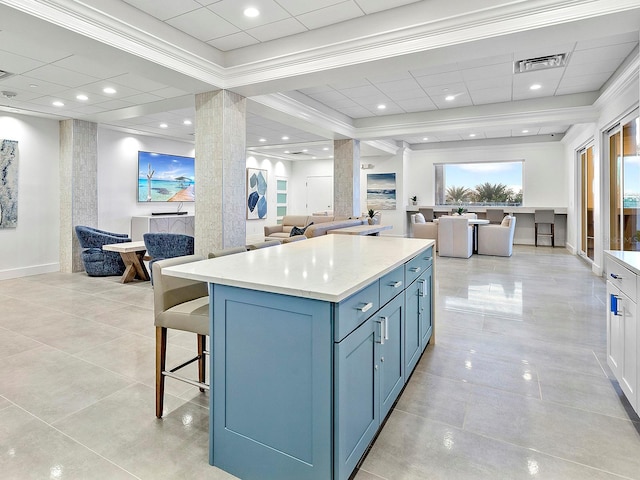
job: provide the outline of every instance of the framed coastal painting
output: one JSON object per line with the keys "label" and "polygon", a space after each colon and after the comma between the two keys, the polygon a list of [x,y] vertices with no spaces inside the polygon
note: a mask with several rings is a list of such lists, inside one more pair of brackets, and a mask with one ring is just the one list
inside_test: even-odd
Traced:
{"label": "framed coastal painting", "polygon": [[396,173],[383,173],[381,174],[367,174],[367,209],[380,210],[396,210]]}
{"label": "framed coastal painting", "polygon": [[13,140],[0,140],[0,228],[13,228],[17,227],[18,200],[18,142]]}
{"label": "framed coastal painting", "polygon": [[251,168],[247,168],[247,219],[264,219],[267,215],[267,171],[265,170]]}

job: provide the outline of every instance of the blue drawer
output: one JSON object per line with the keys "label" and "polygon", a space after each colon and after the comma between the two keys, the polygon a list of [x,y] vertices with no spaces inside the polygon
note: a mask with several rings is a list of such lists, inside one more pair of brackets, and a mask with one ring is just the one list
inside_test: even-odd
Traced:
{"label": "blue drawer", "polygon": [[335,306],[335,341],[340,341],[380,309],[379,280],[374,282],[341,302]]}
{"label": "blue drawer", "polygon": [[403,266],[398,267],[381,278],[379,282],[380,290],[380,303],[383,307],[388,302],[403,291],[405,287],[404,278],[404,264]]}
{"label": "blue drawer", "polygon": [[416,256],[405,264],[405,269],[404,273],[405,277],[405,285],[410,285],[414,281],[433,264],[433,247],[431,247]]}

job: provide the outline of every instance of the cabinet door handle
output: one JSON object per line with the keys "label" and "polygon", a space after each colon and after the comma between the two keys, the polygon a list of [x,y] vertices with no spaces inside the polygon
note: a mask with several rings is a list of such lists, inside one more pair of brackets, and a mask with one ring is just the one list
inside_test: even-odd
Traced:
{"label": "cabinet door handle", "polygon": [[618,302],[622,300],[621,298],[614,294],[610,294],[610,310],[613,314],[617,316],[621,316],[621,315],[618,311]]}
{"label": "cabinet door handle", "polygon": [[360,307],[355,308],[363,313],[366,312],[373,307],[373,303],[371,302],[369,302],[364,305]]}
{"label": "cabinet door handle", "polygon": [[402,286],[403,282],[401,281],[397,281],[395,282],[388,283],[390,284],[388,285],[394,288],[400,288]]}
{"label": "cabinet door handle", "polygon": [[380,317],[380,320],[375,322],[379,325],[380,325],[380,329],[379,336],[380,334],[380,339],[379,343],[384,346],[385,340],[388,338],[385,338],[385,326],[383,325],[386,321],[386,317]]}
{"label": "cabinet door handle", "polygon": [[410,269],[412,273],[417,273],[421,271],[421,267],[414,267]]}
{"label": "cabinet door handle", "polygon": [[423,279],[419,279],[418,281],[421,287],[419,292],[419,296],[424,297],[426,297],[426,281]]}
{"label": "cabinet door handle", "polygon": [[623,278],[622,276],[612,273],[610,273],[610,276],[615,279],[620,280],[624,279]]}
{"label": "cabinet door handle", "polygon": [[388,340],[389,339],[388,324],[388,317],[384,316],[382,316],[381,319],[383,323],[384,336],[384,340]]}

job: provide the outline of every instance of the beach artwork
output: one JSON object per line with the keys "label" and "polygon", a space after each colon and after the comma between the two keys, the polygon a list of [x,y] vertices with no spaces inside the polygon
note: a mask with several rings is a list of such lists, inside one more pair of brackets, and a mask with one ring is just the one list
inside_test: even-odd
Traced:
{"label": "beach artwork", "polygon": [[387,173],[385,174],[367,174],[367,209],[380,210],[396,210],[396,173]]}
{"label": "beach artwork", "polygon": [[11,140],[0,140],[0,228],[15,228],[17,224],[18,198],[18,142]]}
{"label": "beach artwork", "polygon": [[138,202],[195,202],[195,189],[194,185],[195,173],[194,167],[195,161],[193,157],[188,157],[148,152],[138,151]]}
{"label": "beach artwork", "polygon": [[267,171],[258,169],[247,168],[247,219],[264,219],[267,215],[267,199],[266,195],[267,191]]}

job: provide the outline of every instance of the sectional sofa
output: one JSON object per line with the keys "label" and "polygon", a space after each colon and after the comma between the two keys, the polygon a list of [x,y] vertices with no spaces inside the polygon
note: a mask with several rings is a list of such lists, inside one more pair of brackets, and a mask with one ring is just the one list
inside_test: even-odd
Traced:
{"label": "sectional sofa", "polygon": [[312,215],[288,215],[283,217],[282,225],[264,226],[264,232],[265,240],[282,239],[290,237],[292,228],[295,226],[301,228],[308,226],[304,234],[308,239],[327,234],[328,230],[332,230],[366,224],[367,218],[344,218],[325,215],[320,216]]}

